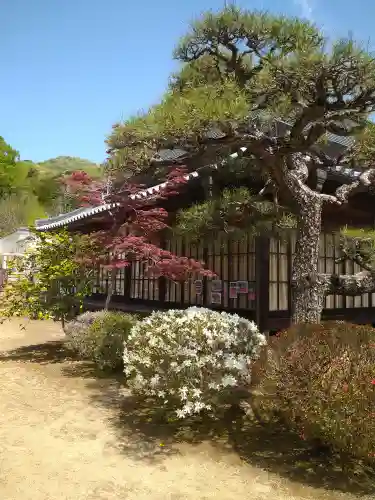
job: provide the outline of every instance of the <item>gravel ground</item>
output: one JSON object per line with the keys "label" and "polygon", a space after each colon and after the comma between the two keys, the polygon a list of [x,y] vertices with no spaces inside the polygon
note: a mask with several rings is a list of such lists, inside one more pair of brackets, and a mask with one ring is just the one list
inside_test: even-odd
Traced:
{"label": "gravel ground", "polygon": [[[125,418],[121,411],[120,397],[114,381],[95,379],[85,365],[69,358],[59,342],[64,337],[57,324],[46,322],[28,322],[25,330],[21,330],[17,321],[0,325],[0,403],[0,498],[6,500],[121,500],[246,500],[267,500],[271,497],[275,500],[349,500],[357,498],[348,493],[341,493],[308,486],[241,460],[231,449],[220,448],[208,442],[196,444],[164,444],[160,437],[147,438],[141,433],[133,412]],[[375,498],[363,494],[360,498]]]}

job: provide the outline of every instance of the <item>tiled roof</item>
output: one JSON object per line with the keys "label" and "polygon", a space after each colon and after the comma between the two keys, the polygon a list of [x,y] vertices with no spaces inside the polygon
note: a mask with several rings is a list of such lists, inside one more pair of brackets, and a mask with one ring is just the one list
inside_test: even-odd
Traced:
{"label": "tiled roof", "polygon": [[[164,162],[173,161],[184,157],[187,153],[186,151],[180,148],[174,149],[166,149],[160,150],[154,160],[157,161]],[[327,133],[326,136],[327,145],[339,145],[345,148],[348,148],[352,146],[355,140],[352,136],[340,136],[331,133]],[[284,135],[286,131],[291,129],[293,123],[283,120],[275,120],[273,123],[275,128],[280,136]],[[225,134],[218,128],[212,128],[205,133],[205,138],[213,140],[217,140],[225,138]],[[261,119],[268,123],[267,115],[263,112],[254,112],[252,117]]]}
{"label": "tiled roof", "polygon": [[[92,208],[83,208],[71,212],[47,219],[42,219],[36,220],[35,225],[38,230],[43,231],[54,229],[68,225],[79,220],[88,218],[116,207],[116,204],[105,204]],[[341,166],[337,166],[328,169],[331,175],[341,177],[345,183],[345,179],[349,180],[358,177],[361,172]],[[183,157],[187,152],[181,149],[178,148],[174,149],[165,149],[159,151],[156,161],[171,161]],[[341,137],[327,132],[327,141],[333,144],[338,144],[346,148],[350,147],[353,143],[354,139],[351,137]],[[163,183],[143,190],[133,196],[139,198],[144,198],[166,185]],[[225,137],[224,133],[215,128],[207,131],[206,136],[210,139],[220,139]],[[280,124],[280,129],[284,134],[287,129],[291,127],[291,124],[282,120],[276,120],[276,126]],[[199,171],[195,171],[185,176],[186,181],[200,176]],[[238,157],[238,153],[233,153],[228,157],[233,159]],[[244,146],[241,150],[246,151]]]}
{"label": "tiled roof", "polygon": [[[60,228],[68,225],[79,220],[89,218],[99,213],[103,213],[112,209],[120,204],[105,204],[92,208],[86,208],[80,209],[48,219],[40,219],[35,222],[37,230],[44,231]],[[347,179],[353,179],[359,176],[362,173],[353,169],[349,169],[345,167],[338,166],[327,169],[334,175],[340,175]],[[166,183],[162,183],[151,187],[141,191],[132,196],[133,199],[138,198],[147,198],[148,195],[158,191],[161,187],[165,187]],[[185,180],[189,181],[200,176],[199,171],[194,171],[185,176]],[[238,157],[238,153],[233,153],[228,157],[234,159]],[[248,149],[244,147],[239,149],[243,152]]]}
{"label": "tiled roof", "polygon": [[95,214],[103,212],[109,210],[114,207],[109,204],[105,204],[95,207],[85,208],[81,208],[70,212],[46,219],[37,219],[35,222],[35,226],[37,230],[43,231],[49,229],[61,227],[66,225],[74,221],[87,218]]}
{"label": "tiled roof", "polygon": [[[39,219],[35,221],[35,226],[38,231],[46,231],[51,229],[55,229],[66,226],[79,220],[89,218],[99,213],[103,213],[119,206],[119,203],[113,203],[111,204],[105,204],[91,208],[83,208],[64,214],[58,215],[58,216],[46,219]],[[166,183],[162,183],[148,188],[130,196],[133,199],[147,198],[147,196],[155,192],[159,191],[160,188],[165,187]],[[184,177],[188,181],[199,176],[198,172],[192,172]]]}

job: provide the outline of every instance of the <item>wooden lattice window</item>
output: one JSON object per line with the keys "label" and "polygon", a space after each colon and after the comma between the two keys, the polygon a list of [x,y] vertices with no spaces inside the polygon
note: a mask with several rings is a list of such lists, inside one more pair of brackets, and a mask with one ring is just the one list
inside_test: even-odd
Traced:
{"label": "wooden lattice window", "polygon": [[[126,274],[126,270],[125,268],[121,268],[116,270],[115,276],[114,289],[114,295],[120,296],[124,296],[125,294],[125,286]],[[121,254],[119,258],[124,259],[125,258],[125,254]]]}
{"label": "wooden lattice window", "polygon": [[[270,246],[270,283],[269,287],[270,301],[270,310],[287,310],[289,306],[289,292],[288,287],[292,269],[291,268],[295,250],[296,235],[293,231],[290,235],[290,250],[286,242],[271,239]],[[340,237],[339,233],[322,233],[320,237],[318,269],[319,272],[331,274],[352,274],[360,271],[361,269],[358,265],[349,260],[344,263],[337,263],[336,261],[341,254],[339,249]],[[368,307],[372,304],[370,294],[367,293],[356,297],[352,297],[333,294],[329,295],[325,298],[325,309],[354,308]],[[290,258],[288,255],[289,250],[290,252]],[[375,293],[371,295],[375,297]]]}
{"label": "wooden lattice window", "polygon": [[146,270],[147,266],[145,262],[134,261],[131,266],[131,275],[130,298],[136,299],[147,300],[159,300],[159,279],[149,275]]}
{"label": "wooden lattice window", "polygon": [[[195,305],[220,306],[224,308],[245,309],[255,310],[255,244],[253,238],[246,236],[240,242],[230,242],[225,238],[209,242],[204,242],[197,244],[193,244],[182,238],[173,238],[167,244],[167,249],[176,254],[193,258],[205,262],[207,268],[217,273],[217,279],[221,281],[220,302],[212,303],[212,280],[205,280],[206,284],[201,294],[197,295],[194,282],[200,276],[194,276],[184,284],[167,281],[166,294],[166,301],[180,303],[187,305]],[[247,281],[249,292],[238,294],[236,298],[231,298],[229,293],[230,283],[236,281]]]}
{"label": "wooden lattice window", "polygon": [[[109,286],[112,280],[112,274],[111,270],[107,270],[102,266],[98,266],[96,273],[96,280],[95,284],[93,288],[94,293],[103,294],[107,294],[108,292]],[[115,275],[113,291],[113,295],[124,296],[125,292],[125,286],[126,272],[124,268],[120,269],[117,269]]]}
{"label": "wooden lattice window", "polygon": [[[375,294],[366,293],[361,295],[353,297],[351,296],[344,296],[345,302],[345,308],[356,308],[369,307],[374,303]],[[345,261],[344,274],[355,274],[364,270],[357,264],[352,261]]]}
{"label": "wooden lattice window", "polygon": [[[275,238],[270,238],[270,245],[269,268],[269,307],[271,311],[285,311],[289,309],[289,278],[291,270],[289,268],[289,245],[287,240],[279,240]],[[295,241],[292,240],[292,246]]]}
{"label": "wooden lattice window", "polygon": [[[165,301],[187,305],[203,305],[204,301],[203,290],[200,295],[196,295],[196,289],[194,283],[196,279],[200,279],[199,276],[191,276],[190,279],[182,283],[166,279],[166,290]],[[176,255],[181,256],[185,256],[202,262],[204,253],[203,249],[203,245],[189,242],[188,238],[180,237],[173,237],[166,242],[166,249]]]}
{"label": "wooden lattice window", "polygon": [[[249,235],[244,235],[240,241],[228,241],[228,239],[218,240],[209,243],[207,247],[207,267],[217,273],[218,277],[222,282],[221,303],[222,308],[255,310],[256,304],[256,298],[255,294],[256,286],[255,259],[255,239]],[[235,298],[230,296],[231,283],[239,282],[241,281],[247,283],[247,291],[243,293],[238,293]],[[206,303],[211,306],[212,281],[208,281]]]}
{"label": "wooden lattice window", "polygon": [[[339,263],[336,263],[336,259],[340,256],[339,245],[339,235],[335,233],[322,233],[320,237],[318,271],[322,273],[333,274],[342,274],[344,271],[343,264]],[[343,308],[344,306],[345,298],[341,295],[332,294],[327,296],[325,299],[325,303],[324,307],[328,309]]]}
{"label": "wooden lattice window", "polygon": [[[183,286],[182,298],[185,305],[196,305],[200,306],[204,305],[204,290],[202,286],[202,294],[197,295],[196,291],[197,291],[194,283],[196,279],[200,280],[203,279],[199,276],[191,276],[189,280],[185,281],[181,286]],[[198,261],[204,261],[204,245],[197,243],[192,243],[185,239],[181,244],[181,251],[185,252],[183,254],[190,258],[194,259]]]}
{"label": "wooden lattice window", "polygon": [[[324,273],[345,274],[353,274],[362,270],[359,266],[351,261],[347,261],[343,263],[336,263],[336,261],[341,255],[339,247],[340,243],[340,236],[337,232],[332,234],[322,233],[320,241],[319,271]],[[355,297],[336,295],[336,294],[327,296],[325,302],[325,308],[329,309],[354,308],[370,307],[371,301],[370,294],[366,293]]]}
{"label": "wooden lattice window", "polygon": [[108,290],[108,286],[109,278],[108,271],[101,266],[100,265],[97,271],[97,282],[95,288],[96,293],[103,294],[107,294]]}
{"label": "wooden lattice window", "polygon": [[[168,279],[166,282],[166,290],[165,301],[178,303],[181,302],[183,293],[183,287],[181,283],[172,281]],[[184,255],[184,242],[182,237],[173,237],[166,242],[166,249],[176,255],[180,256]]]}

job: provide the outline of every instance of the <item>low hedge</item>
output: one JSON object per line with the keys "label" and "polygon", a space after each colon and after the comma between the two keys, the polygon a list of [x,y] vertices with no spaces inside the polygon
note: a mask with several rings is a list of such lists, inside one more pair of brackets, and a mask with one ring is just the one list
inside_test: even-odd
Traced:
{"label": "low hedge", "polygon": [[312,440],[320,444],[328,445],[339,452],[353,455],[362,459],[375,460],[375,331],[372,327],[339,322],[326,322],[319,325],[298,325],[282,332],[270,341],[267,362],[261,374],[261,392],[265,396],[258,402],[263,415],[281,418],[283,423],[300,433],[302,438]]}
{"label": "low hedge", "polygon": [[83,359],[88,359],[94,361],[100,369],[117,371],[122,369],[123,365],[123,357],[124,341],[126,341],[130,333],[131,328],[138,320],[137,316],[119,312],[107,311],[100,311],[96,312],[87,312],[81,315],[66,325],[65,330],[67,341],[67,346],[74,351]]}

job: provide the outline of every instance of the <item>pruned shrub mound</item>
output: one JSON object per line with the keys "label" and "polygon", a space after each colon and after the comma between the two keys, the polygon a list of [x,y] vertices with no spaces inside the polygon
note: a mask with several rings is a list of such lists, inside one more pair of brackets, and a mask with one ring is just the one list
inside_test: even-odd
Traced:
{"label": "pruned shrub mound", "polygon": [[97,312],[87,312],[81,315],[66,325],[65,330],[67,341],[67,347],[78,353],[81,358],[94,361],[101,370],[120,370],[122,367],[123,349],[124,342],[128,337],[131,329],[137,321],[137,316],[126,314],[120,312],[104,311]]}
{"label": "pruned shrub mound", "polygon": [[96,311],[94,312],[88,311],[78,316],[73,320],[65,324],[64,329],[66,335],[70,337],[72,335],[77,335],[82,332],[83,333],[93,322],[97,318],[103,316],[103,311]]}
{"label": "pruned shrub mound", "polygon": [[193,307],[185,310],[171,310],[167,312],[156,312],[133,327],[124,349],[124,368],[130,388],[136,394],[158,398],[165,407],[174,410],[179,418],[189,417],[204,411],[214,413],[224,404],[233,403],[235,398],[250,384],[252,363],[259,355],[262,347],[266,342],[265,337],[260,334],[255,324],[236,315],[221,313],[202,308]]}
{"label": "pruned shrub mound", "polygon": [[261,388],[264,396],[258,403],[263,414],[278,415],[284,423],[300,433],[301,437],[332,448],[338,452],[353,455],[363,459],[375,459],[375,331],[372,327],[346,323],[328,322],[318,325],[298,325],[280,333],[269,342],[267,364],[262,377]]}

